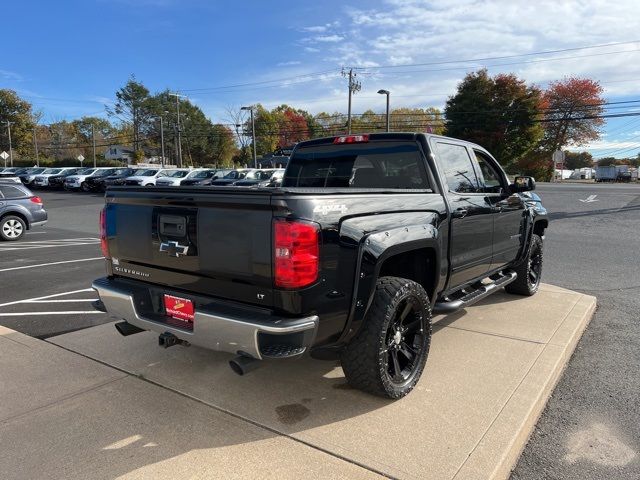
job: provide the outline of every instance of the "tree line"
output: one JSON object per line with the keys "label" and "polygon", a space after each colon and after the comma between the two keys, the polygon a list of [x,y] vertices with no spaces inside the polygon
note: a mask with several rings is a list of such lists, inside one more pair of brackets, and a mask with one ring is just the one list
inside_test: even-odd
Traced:
{"label": "tree line", "polygon": [[[189,99],[166,90],[154,94],[132,76],[115,94],[114,103],[106,108],[107,117],[86,116],[72,121],[58,121],[45,126],[39,124],[42,114],[11,90],[0,90],[0,149],[9,149],[6,122],[10,121],[14,159],[33,163],[37,139],[40,161],[69,161],[81,154],[88,159],[92,157],[94,138],[99,158],[108,146],[125,145],[133,149],[136,160],[161,156],[161,126],[164,134],[165,154],[169,162],[177,157],[180,136],[184,163],[192,166],[207,165],[229,166],[251,163],[252,126],[247,110],[228,107],[224,122],[214,123]],[[579,147],[599,138],[604,124],[605,103],[602,86],[592,79],[568,78],[552,83],[545,89],[527,83],[513,74],[490,76],[485,69],[466,75],[446,102],[444,111],[434,107],[393,109],[390,113],[390,131],[427,132],[447,135],[475,142],[487,148],[508,171],[531,174],[539,178],[548,178],[552,171],[551,155],[554,150]],[[257,155],[261,156],[310,138],[342,134],[346,132],[347,116],[341,112],[315,114],[287,105],[280,105],[270,110],[259,104],[253,106]],[[384,131],[386,124],[385,114],[368,110],[352,117],[352,133]],[[566,165],[591,166],[594,159],[586,152],[568,153]]]}

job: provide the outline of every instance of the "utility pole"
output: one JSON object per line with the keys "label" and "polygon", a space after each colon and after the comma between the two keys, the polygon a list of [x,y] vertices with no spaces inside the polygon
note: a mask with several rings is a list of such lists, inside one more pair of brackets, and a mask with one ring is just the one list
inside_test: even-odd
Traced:
{"label": "utility pole", "polygon": [[164,167],[165,159],[165,153],[164,134],[163,119],[162,115],[159,116],[160,124],[161,144],[161,156],[162,154],[161,161],[161,167],[165,168]]}
{"label": "utility pole", "polygon": [[34,147],[36,159],[36,166],[40,167],[39,166],[39,155],[38,151],[37,134],[37,126],[33,126],[33,135]]}
{"label": "utility pole", "polygon": [[241,107],[241,110],[248,110],[250,111],[250,115],[252,128],[252,142],[253,152],[254,168],[257,168],[257,164],[256,143],[256,138],[254,118],[254,105],[247,107]]}
{"label": "utility pole", "polygon": [[10,166],[13,167],[13,155],[12,148],[11,131],[10,127],[11,123],[8,119],[6,122],[7,124],[8,134],[9,148],[10,162]]}
{"label": "utility pole", "polygon": [[97,167],[96,154],[96,149],[95,130],[95,126],[92,122],[91,126],[92,130],[92,135],[93,163],[93,167],[95,168]]}
{"label": "utility pole", "polygon": [[342,72],[342,77],[348,77],[349,82],[348,87],[348,134],[351,134],[351,122],[352,100],[352,95],[356,92],[361,90],[361,83],[355,79],[357,74],[353,72],[353,69],[349,69],[348,73],[344,68]]}
{"label": "utility pole", "polygon": [[179,108],[179,100],[182,95],[174,93],[169,94],[176,97],[176,101],[177,123],[177,141],[178,163],[178,168],[182,168],[182,160],[181,137],[180,113]]}

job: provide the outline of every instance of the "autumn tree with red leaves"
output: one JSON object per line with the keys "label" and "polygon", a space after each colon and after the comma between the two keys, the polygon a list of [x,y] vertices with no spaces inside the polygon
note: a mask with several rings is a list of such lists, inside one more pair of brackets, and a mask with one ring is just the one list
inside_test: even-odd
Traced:
{"label": "autumn tree with red leaves", "polygon": [[600,138],[600,127],[606,122],[601,116],[604,111],[603,87],[597,82],[591,79],[571,77],[558,81],[552,82],[543,94],[544,122],[545,131],[541,149],[546,152],[552,152],[567,146],[580,146]]}

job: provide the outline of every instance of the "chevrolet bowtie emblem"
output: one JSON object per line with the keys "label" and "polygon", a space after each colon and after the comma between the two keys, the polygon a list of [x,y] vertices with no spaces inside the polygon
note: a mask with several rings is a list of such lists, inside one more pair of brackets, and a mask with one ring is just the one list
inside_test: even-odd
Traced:
{"label": "chevrolet bowtie emblem", "polygon": [[167,252],[169,256],[178,257],[181,255],[186,255],[189,249],[189,246],[180,245],[177,241],[169,241],[167,242],[162,242],[160,245],[160,252]]}

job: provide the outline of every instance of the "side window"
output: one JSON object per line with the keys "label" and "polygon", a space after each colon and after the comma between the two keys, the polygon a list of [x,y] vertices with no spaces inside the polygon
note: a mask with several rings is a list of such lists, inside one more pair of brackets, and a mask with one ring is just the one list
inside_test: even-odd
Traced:
{"label": "side window", "polygon": [[483,192],[488,193],[501,193],[502,189],[501,177],[492,164],[482,152],[474,150],[475,157],[480,168],[480,186]]}
{"label": "side window", "polygon": [[441,142],[436,142],[436,149],[438,158],[445,175],[448,187],[451,192],[462,193],[476,193],[480,191],[478,182],[471,158],[466,147],[459,145]]}
{"label": "side window", "polygon": [[16,187],[12,186],[0,186],[0,192],[5,199],[23,198],[27,196],[22,190]]}

